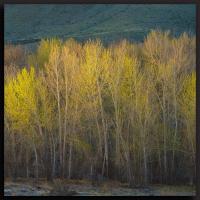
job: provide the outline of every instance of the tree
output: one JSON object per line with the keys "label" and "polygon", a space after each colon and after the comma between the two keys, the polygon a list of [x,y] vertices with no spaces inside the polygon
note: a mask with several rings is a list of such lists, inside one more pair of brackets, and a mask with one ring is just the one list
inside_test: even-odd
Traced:
{"label": "tree", "polygon": [[7,55],[5,79],[5,115],[4,119],[5,129],[5,176],[20,177],[46,177],[48,181],[58,178],[78,179],[89,178],[97,179],[104,176],[111,179],[126,182],[131,186],[144,185],[156,183],[178,183],[184,180],[194,182],[195,176],[195,119],[195,100],[196,96],[195,87],[196,76],[195,69],[195,38],[185,34],[175,38],[168,32],[163,32],[156,30],[149,33],[143,43],[134,43],[124,40],[106,46],[99,40],[90,40],[84,43],[80,43],[72,39],[65,41],[56,39],[42,40],[35,52],[25,56],[24,63],[29,59],[28,65],[22,69],[17,55],[12,60],[11,55]]}

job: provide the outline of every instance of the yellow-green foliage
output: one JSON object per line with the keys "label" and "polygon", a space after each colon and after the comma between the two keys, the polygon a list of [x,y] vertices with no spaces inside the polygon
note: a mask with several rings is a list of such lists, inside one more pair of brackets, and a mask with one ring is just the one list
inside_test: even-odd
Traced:
{"label": "yellow-green foliage", "polygon": [[[30,70],[23,68],[17,74],[12,76],[6,75],[5,90],[5,114],[11,129],[21,134],[25,132],[38,135],[38,141],[45,146],[34,144],[40,156],[41,162],[47,158],[43,155],[44,147],[48,150],[52,167],[52,171],[58,168],[63,170],[62,174],[74,172],[72,176],[76,177],[76,172],[80,172],[79,177],[91,173],[95,170],[111,177],[116,177],[120,180],[126,180],[130,183],[159,182],[165,181],[161,176],[164,172],[167,178],[165,182],[173,177],[180,181],[182,177],[178,172],[181,165],[181,173],[186,174],[183,180],[188,180],[193,171],[195,151],[195,107],[196,90],[195,55],[195,38],[184,34],[177,38],[172,37],[169,32],[152,31],[142,44],[134,44],[125,40],[105,47],[100,40],[89,40],[83,44],[71,39],[64,42],[57,39],[42,40],[36,52],[30,56],[29,61]],[[193,159],[188,160],[192,153]],[[190,165],[183,165],[189,161]]]}
{"label": "yellow-green foliage", "polygon": [[14,129],[20,129],[18,130],[28,129],[28,128],[33,122],[33,116],[35,113],[37,108],[36,105],[36,86],[35,71],[32,67],[29,73],[26,68],[23,68],[17,75],[16,79],[13,78],[13,79],[9,81],[10,82],[5,85],[5,108],[6,114],[11,121],[12,121],[12,125]]}
{"label": "yellow-green foliage", "polygon": [[[183,114],[185,118],[185,120],[192,120],[194,124],[196,117],[195,111],[196,107],[196,74],[194,71],[193,73],[186,76],[183,83],[183,86],[181,94],[180,102],[181,106],[181,110],[183,111]],[[195,127],[193,123],[191,127]]]}
{"label": "yellow-green foliage", "polygon": [[61,41],[58,39],[47,39],[45,40],[41,40],[41,41],[37,50],[35,54],[29,56],[28,59],[29,65],[34,66],[36,66],[38,68],[43,68],[45,63],[48,62],[49,56],[51,50],[54,46],[56,44],[61,45]]}

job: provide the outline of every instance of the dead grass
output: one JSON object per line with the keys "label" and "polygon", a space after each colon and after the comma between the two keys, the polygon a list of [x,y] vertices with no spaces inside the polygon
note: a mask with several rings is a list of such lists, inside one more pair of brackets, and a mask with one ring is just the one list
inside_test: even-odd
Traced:
{"label": "dead grass", "polygon": [[52,182],[48,182],[44,179],[39,179],[37,182],[32,179],[25,179],[21,178],[15,182],[10,179],[5,179],[5,186],[16,188],[23,188],[24,185],[36,188],[36,190],[43,190],[48,191],[51,196],[71,196],[78,195],[82,193],[88,194],[92,194],[96,196],[103,195],[128,195],[135,196],[153,193],[156,196],[190,196],[195,194],[195,187],[193,186],[167,185],[151,185],[147,187],[148,191],[145,191],[145,188],[131,188],[127,187],[127,184],[116,181],[109,180],[104,182],[100,185],[96,187],[92,186],[91,182],[87,180],[74,180],[60,179],[56,179]]}
{"label": "dead grass", "polygon": [[195,187],[193,186],[188,186],[182,185],[184,186],[178,185],[155,185],[157,186],[152,186],[160,192],[160,195],[166,195],[170,194],[171,195],[175,195],[176,197],[177,193],[195,193]]}
{"label": "dead grass", "polygon": [[[13,182],[12,179],[6,178],[4,182],[5,186],[13,184],[17,185],[22,184],[26,184],[28,185],[40,187],[49,190],[55,189],[56,190],[65,190],[71,185],[88,186],[92,186],[91,181],[87,180],[83,180],[75,179],[77,180],[60,179],[56,179],[55,178],[53,182],[47,182],[46,179],[42,178],[38,179],[37,181],[34,179],[18,178],[16,182]],[[170,194],[174,194],[183,192],[190,193],[195,192],[195,186],[188,186],[182,185],[184,186],[178,185],[163,185],[157,184],[159,185],[153,185],[149,186],[151,187],[159,191],[160,191],[161,195]],[[120,188],[129,188],[127,183],[122,183],[118,181],[108,180],[99,185],[100,190],[104,192],[108,192],[110,189],[115,188],[115,189]]]}
{"label": "dead grass", "polygon": [[74,179],[70,180],[66,179],[54,179],[53,184],[70,184],[85,185],[90,185],[91,183],[91,181],[90,180],[82,179]]}
{"label": "dead grass", "polygon": [[103,189],[110,188],[115,188],[122,187],[126,186],[122,183],[118,181],[108,180],[110,181],[106,181],[102,183],[101,188],[105,188]]}

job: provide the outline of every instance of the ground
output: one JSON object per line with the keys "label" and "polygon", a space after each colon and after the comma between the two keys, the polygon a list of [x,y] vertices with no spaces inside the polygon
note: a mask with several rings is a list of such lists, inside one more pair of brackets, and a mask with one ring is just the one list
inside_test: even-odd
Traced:
{"label": "ground", "polygon": [[127,185],[112,181],[108,181],[104,183],[99,186],[95,186],[91,185],[90,181],[84,180],[80,180],[66,181],[56,180],[52,183],[45,182],[44,180],[39,180],[37,183],[33,180],[21,180],[14,182],[7,180],[4,186],[4,195],[7,196],[48,196],[52,195],[61,196],[195,196],[195,188],[192,186],[180,186],[158,185],[152,185],[147,187],[135,188],[128,188]]}

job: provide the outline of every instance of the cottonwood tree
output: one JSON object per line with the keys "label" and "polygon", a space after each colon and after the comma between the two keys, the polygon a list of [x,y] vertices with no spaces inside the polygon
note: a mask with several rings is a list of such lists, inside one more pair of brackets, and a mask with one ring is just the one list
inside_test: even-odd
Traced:
{"label": "cottonwood tree", "polygon": [[23,69],[19,68],[18,56],[14,59],[7,55],[5,79],[5,155],[6,176],[21,177],[45,177],[49,180],[56,178],[66,178],[70,179],[92,177],[96,179],[100,176],[127,182],[130,186],[145,185],[153,183],[178,183],[183,180],[194,182],[195,178],[195,124],[195,83],[196,79],[195,68],[195,38],[185,34],[175,38],[168,32],[162,32],[157,30],[149,33],[143,43],[136,44],[125,40],[105,46],[98,40],[90,40],[84,43],[80,43],[72,39],[63,42],[57,39],[42,40],[36,51],[26,56],[27,67]]}

